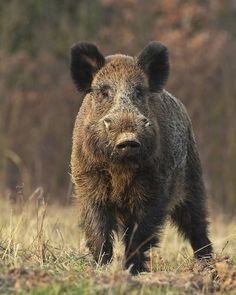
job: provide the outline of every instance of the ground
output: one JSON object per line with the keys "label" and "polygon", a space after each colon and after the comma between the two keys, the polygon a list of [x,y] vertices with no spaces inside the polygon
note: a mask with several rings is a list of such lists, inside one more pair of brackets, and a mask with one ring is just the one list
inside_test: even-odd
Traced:
{"label": "ground", "polygon": [[236,219],[227,221],[223,214],[211,214],[211,238],[213,242],[215,251],[214,258],[210,263],[199,263],[192,258],[192,251],[188,244],[178,237],[175,229],[168,223],[163,231],[161,247],[150,250],[150,273],[146,273],[133,277],[126,271],[122,271],[122,239],[116,241],[116,257],[110,266],[101,268],[94,263],[85,245],[83,235],[77,225],[76,207],[72,206],[46,205],[40,191],[38,189],[25,204],[20,202],[17,206],[7,201],[0,201],[0,294],[30,294],[34,295],[79,294],[129,294],[133,295],[176,294],[236,294]]}

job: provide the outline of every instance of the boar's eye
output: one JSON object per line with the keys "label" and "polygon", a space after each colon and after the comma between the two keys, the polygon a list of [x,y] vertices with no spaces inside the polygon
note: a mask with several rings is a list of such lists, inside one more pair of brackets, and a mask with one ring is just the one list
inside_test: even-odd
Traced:
{"label": "boar's eye", "polygon": [[102,86],[98,88],[98,92],[105,98],[110,99],[112,98],[112,90],[110,86],[106,85],[102,85]]}
{"label": "boar's eye", "polygon": [[139,99],[141,99],[143,96],[145,92],[145,89],[140,85],[136,87],[135,90],[135,97]]}

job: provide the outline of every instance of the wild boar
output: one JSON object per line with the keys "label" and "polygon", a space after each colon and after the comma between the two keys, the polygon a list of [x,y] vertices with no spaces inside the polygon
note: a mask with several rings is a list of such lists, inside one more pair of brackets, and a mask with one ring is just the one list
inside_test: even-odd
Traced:
{"label": "wild boar", "polygon": [[160,232],[167,217],[171,219],[181,233],[190,242],[196,258],[211,257],[212,247],[208,235],[206,197],[198,151],[193,132],[191,121],[183,104],[164,89],[169,73],[169,56],[167,48],[159,42],[151,42],[135,57],[117,54],[104,57],[95,45],[90,43],[78,43],[72,47],[70,67],[72,78],[77,88],[84,96],[83,102],[77,116],[74,129],[71,162],[71,172],[79,207],[80,219],[84,229],[87,245],[96,261],[102,264],[111,262],[113,253],[113,232],[122,232],[125,246],[125,268],[129,268],[133,275],[148,270],[146,252],[149,248],[158,244]]}

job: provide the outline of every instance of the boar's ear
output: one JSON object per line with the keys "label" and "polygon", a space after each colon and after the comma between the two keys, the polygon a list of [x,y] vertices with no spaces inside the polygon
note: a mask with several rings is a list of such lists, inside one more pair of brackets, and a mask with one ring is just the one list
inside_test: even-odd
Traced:
{"label": "boar's ear", "polygon": [[153,91],[158,91],[162,90],[168,78],[169,72],[169,58],[168,51],[167,47],[162,44],[158,42],[153,41],[146,46],[139,55],[138,58],[138,64],[146,74],[148,78],[150,90]]}
{"label": "boar's ear", "polygon": [[105,60],[104,56],[100,53],[98,49],[95,45],[91,43],[82,42],[72,46],[71,51],[70,69],[72,78],[76,86],[79,91],[85,92],[89,90],[95,73],[105,64]]}

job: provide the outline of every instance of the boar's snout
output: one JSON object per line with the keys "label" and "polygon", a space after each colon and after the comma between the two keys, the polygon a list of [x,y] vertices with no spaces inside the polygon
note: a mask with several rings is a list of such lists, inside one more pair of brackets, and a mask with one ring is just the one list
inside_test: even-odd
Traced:
{"label": "boar's snout", "polygon": [[120,135],[115,146],[116,151],[120,156],[125,157],[134,156],[138,154],[139,150],[141,145],[139,141],[135,136],[133,133],[124,133]]}
{"label": "boar's snout", "polygon": [[[136,125],[137,123],[142,125],[146,127],[150,127],[152,125],[150,121],[145,117],[141,115],[139,116],[137,116],[136,121]],[[111,129],[112,121],[115,121],[113,117],[113,120],[110,118],[112,117],[106,116],[107,117],[103,118],[103,122],[108,132]],[[129,126],[133,124],[135,120],[129,120],[131,119],[127,120],[131,122],[125,122],[125,119],[124,122],[127,126]],[[120,121],[123,121],[121,120],[120,119],[119,117],[119,120]],[[122,116],[121,117],[122,119]]]}

